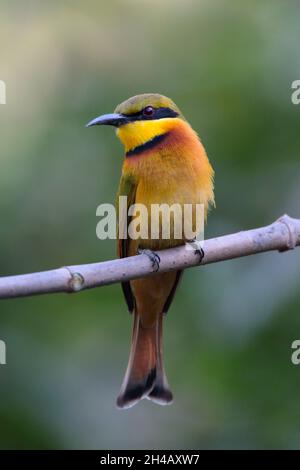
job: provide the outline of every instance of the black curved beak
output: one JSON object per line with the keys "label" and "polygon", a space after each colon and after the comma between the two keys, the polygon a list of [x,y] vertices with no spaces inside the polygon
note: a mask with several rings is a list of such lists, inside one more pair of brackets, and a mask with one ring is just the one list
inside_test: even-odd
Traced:
{"label": "black curved beak", "polygon": [[109,125],[117,127],[119,127],[123,124],[127,123],[129,119],[125,116],[121,114],[114,113],[112,114],[108,114],[102,115],[90,121],[86,126],[87,127],[91,127],[97,125]]}

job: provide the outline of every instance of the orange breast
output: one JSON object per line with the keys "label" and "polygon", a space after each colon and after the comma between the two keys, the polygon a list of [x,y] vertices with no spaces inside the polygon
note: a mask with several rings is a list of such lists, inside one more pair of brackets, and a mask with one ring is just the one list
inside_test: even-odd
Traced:
{"label": "orange breast", "polygon": [[[137,182],[136,203],[145,205],[147,209],[148,225],[151,226],[151,209],[153,204],[167,204],[171,206],[177,203],[181,208],[184,216],[184,204],[203,204],[205,217],[209,206],[214,202],[213,185],[213,170],[208,159],[204,148],[197,135],[186,121],[176,119],[176,126],[168,132],[167,138],[153,148],[125,159],[123,171],[133,175]],[[174,226],[169,240],[142,240],[142,246],[154,249],[159,249],[184,243],[182,239],[177,241],[174,236]],[[194,206],[190,217],[195,218]]]}

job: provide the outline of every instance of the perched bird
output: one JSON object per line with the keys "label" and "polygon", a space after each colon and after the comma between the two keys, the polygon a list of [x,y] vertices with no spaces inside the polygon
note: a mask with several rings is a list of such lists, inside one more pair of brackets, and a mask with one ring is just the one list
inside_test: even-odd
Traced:
{"label": "perched bird", "polygon": [[[127,196],[128,207],[135,203],[143,204],[149,209],[147,217],[151,218],[150,204],[204,204],[205,218],[210,205],[214,204],[213,180],[214,172],[210,164],[204,148],[196,133],[185,119],[178,108],[172,100],[162,95],[149,93],[135,96],[119,104],[114,113],[100,116],[90,122],[87,126],[102,125],[115,126],[117,135],[125,147],[125,155],[118,195]],[[124,282],[122,286],[129,311],[134,314],[131,348],[128,366],[117,401],[118,408],[127,408],[134,405],[142,398],[147,398],[161,405],[171,403],[173,398],[164,371],[162,337],[163,317],[167,312],[172,301],[182,273],[178,272],[158,273],[150,277]],[[120,258],[136,255],[141,249],[159,266],[159,256],[154,251],[186,243],[183,235],[180,239],[174,237],[174,225],[168,239],[161,237],[154,239],[148,237],[135,239],[118,239],[118,253]],[[124,225],[124,220],[119,220],[119,224]]]}

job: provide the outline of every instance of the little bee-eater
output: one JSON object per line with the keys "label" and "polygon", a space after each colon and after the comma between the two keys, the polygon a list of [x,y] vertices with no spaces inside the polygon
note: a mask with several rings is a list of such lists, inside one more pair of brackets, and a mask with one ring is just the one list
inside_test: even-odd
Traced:
{"label": "little bee-eater", "polygon": [[[180,204],[181,208],[188,204],[203,204],[205,218],[210,205],[214,204],[213,179],[214,172],[210,164],[204,148],[196,133],[185,119],[178,108],[170,98],[157,94],[142,94],[131,98],[118,105],[114,113],[100,116],[90,122],[87,126],[100,125],[110,125],[115,126],[117,135],[126,148],[118,196],[127,196],[127,205],[142,204],[149,209],[147,217],[151,218],[151,204]],[[144,397],[162,405],[171,403],[173,398],[164,371],[162,343],[162,329],[163,317],[167,312],[172,301],[182,273],[181,271],[162,273],[158,271],[155,275],[145,278],[124,282],[122,286],[129,311],[134,314],[131,348],[128,366],[117,401],[118,408],[126,408],[132,406]],[[119,257],[133,256],[142,250],[149,255],[153,262],[159,263],[159,256],[154,251],[184,244],[187,240],[183,236],[179,239],[174,236],[174,223],[168,240],[161,236],[155,238],[147,237],[135,239],[122,237],[118,241],[118,251]],[[119,226],[125,222],[119,219]]]}

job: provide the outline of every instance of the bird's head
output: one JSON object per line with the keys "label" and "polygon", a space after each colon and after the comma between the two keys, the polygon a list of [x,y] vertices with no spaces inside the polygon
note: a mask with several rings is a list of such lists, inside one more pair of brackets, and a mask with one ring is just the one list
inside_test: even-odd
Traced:
{"label": "bird's head", "polygon": [[87,123],[87,127],[98,125],[111,125],[117,128],[117,134],[124,145],[126,153],[131,151],[137,147],[143,145],[157,137],[165,134],[174,128],[179,120],[185,120],[176,104],[171,99],[159,94],[152,94],[148,93],[135,96],[128,99],[117,106],[114,113],[100,116]]}

